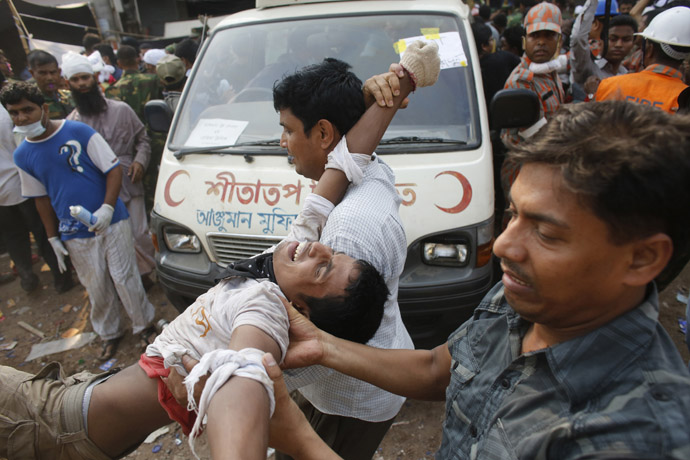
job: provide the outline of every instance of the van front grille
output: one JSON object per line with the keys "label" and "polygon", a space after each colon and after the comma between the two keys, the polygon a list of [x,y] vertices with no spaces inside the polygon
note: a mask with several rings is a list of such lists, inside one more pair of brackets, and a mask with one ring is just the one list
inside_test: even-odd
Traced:
{"label": "van front grille", "polygon": [[266,237],[251,235],[241,235],[222,233],[208,233],[207,236],[211,250],[216,261],[219,265],[224,267],[235,261],[252,257],[279,243],[284,237]]}

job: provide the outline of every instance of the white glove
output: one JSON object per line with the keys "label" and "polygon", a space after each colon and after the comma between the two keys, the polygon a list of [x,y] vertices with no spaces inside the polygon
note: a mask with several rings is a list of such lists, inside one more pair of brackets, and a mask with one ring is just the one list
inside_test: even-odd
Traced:
{"label": "white glove", "polygon": [[400,63],[410,76],[414,84],[413,90],[417,87],[431,86],[437,81],[440,71],[440,58],[438,54],[438,46],[434,41],[425,42],[418,40],[408,46],[403,55]]}
{"label": "white glove", "polygon": [[110,224],[113,215],[114,209],[111,205],[103,203],[100,208],[93,213],[93,215],[97,220],[95,224],[88,228],[88,230],[93,232],[100,233],[104,231]]}
{"label": "white glove", "polygon": [[48,240],[52,247],[56,256],[60,273],[64,273],[67,269],[64,259],[69,253],[64,246],[59,237],[49,237]]}

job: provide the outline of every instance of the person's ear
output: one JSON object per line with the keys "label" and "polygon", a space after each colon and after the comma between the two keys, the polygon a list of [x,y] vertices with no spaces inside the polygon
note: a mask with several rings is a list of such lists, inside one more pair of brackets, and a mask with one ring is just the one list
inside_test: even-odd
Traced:
{"label": "person's ear", "polygon": [[319,141],[319,145],[322,149],[327,150],[331,149],[336,138],[337,131],[334,125],[329,121],[325,119],[320,119],[312,129],[316,129]]}
{"label": "person's ear", "polygon": [[[35,77],[34,70],[30,68],[29,67],[29,71],[33,78],[35,79]],[[60,70],[58,67],[58,71]]]}
{"label": "person's ear", "polygon": [[662,272],[669,262],[673,254],[673,243],[670,237],[663,233],[657,233],[653,235],[632,243],[632,257],[626,273],[625,280],[626,284],[633,286],[644,286],[653,280]]}

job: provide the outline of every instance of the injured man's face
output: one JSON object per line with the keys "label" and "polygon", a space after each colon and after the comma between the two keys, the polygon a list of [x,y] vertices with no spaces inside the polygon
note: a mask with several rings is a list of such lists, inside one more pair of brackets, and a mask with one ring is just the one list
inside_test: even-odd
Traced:
{"label": "injured man's face", "polygon": [[302,300],[307,297],[321,298],[333,296],[345,296],[345,289],[359,276],[359,270],[354,259],[340,252],[335,252],[330,248],[318,242],[300,243],[294,241],[282,242],[275,251],[273,257],[273,263],[274,273],[279,286],[287,299],[303,308],[307,307]]}

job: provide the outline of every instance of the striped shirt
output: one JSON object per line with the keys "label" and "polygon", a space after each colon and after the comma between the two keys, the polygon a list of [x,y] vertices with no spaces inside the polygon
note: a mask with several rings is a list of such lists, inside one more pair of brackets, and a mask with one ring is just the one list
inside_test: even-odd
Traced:
{"label": "striped shirt", "polygon": [[450,337],[448,346],[452,357],[451,380],[446,392],[447,408],[439,459],[612,459],[689,459],[690,452],[690,375],[671,339],[658,321],[658,299],[656,290],[652,285],[644,302],[590,333],[538,351],[521,354],[521,343],[530,325],[507,304],[502,283],[498,283],[485,297],[469,320]]}
{"label": "striped shirt", "polygon": [[[564,102],[565,95],[560,79],[556,71],[543,74],[536,74],[528,69],[532,61],[527,56],[523,56],[520,64],[516,67],[508,78],[505,85],[505,89],[528,89],[537,94],[540,104],[540,115],[548,120],[558,109]],[[506,145],[519,143],[518,129],[503,130],[501,137]]]}
{"label": "striped shirt", "polygon": [[[366,260],[374,266],[384,278],[390,293],[384,307],[384,314],[377,332],[367,345],[375,347],[393,349],[413,349],[413,343],[402,321],[397,299],[399,277],[403,270],[407,251],[406,237],[398,212],[401,200],[394,186],[394,172],[376,155],[364,172],[364,180],[358,185],[350,185],[342,201],[331,213],[321,235],[320,242],[353,258]],[[312,367],[287,371],[286,382],[289,390],[296,388],[320,411],[324,413],[355,418],[371,422],[379,422],[391,419],[398,413],[405,399],[369,384],[321,366]]]}

